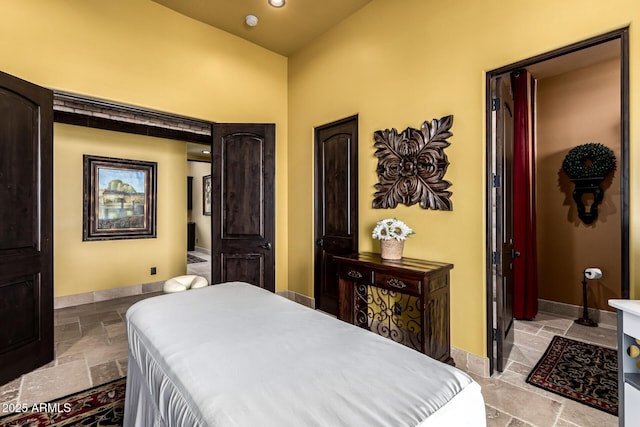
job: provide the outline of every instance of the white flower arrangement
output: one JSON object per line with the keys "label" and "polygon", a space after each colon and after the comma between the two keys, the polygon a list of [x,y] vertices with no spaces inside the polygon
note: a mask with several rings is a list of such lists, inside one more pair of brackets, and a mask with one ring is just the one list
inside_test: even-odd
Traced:
{"label": "white flower arrangement", "polygon": [[390,240],[395,239],[401,241],[405,240],[409,235],[415,232],[403,222],[395,218],[388,218],[377,222],[376,226],[372,232],[372,236],[374,239],[385,240]]}

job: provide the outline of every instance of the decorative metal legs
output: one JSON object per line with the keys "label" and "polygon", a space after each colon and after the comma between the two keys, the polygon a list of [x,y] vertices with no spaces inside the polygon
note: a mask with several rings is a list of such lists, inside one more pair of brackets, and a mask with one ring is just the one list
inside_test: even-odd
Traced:
{"label": "decorative metal legs", "polygon": [[413,348],[419,351],[423,351],[422,334],[422,323],[420,305],[420,298],[374,286],[359,284],[355,288],[355,324],[377,334]]}

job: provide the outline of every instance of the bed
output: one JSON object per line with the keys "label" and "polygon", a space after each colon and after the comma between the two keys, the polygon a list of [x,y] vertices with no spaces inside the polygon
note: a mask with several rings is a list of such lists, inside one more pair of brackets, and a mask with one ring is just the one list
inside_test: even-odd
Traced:
{"label": "bed", "polygon": [[230,282],[175,294],[157,296],[134,304],[126,313],[129,353],[124,426],[258,426],[262,427],[311,426],[486,426],[485,409],[479,385],[463,372],[390,340],[246,283]]}

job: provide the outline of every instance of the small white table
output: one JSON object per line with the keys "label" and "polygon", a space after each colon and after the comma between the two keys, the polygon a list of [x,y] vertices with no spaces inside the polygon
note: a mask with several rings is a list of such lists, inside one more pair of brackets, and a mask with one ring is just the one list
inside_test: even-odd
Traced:
{"label": "small white table", "polygon": [[640,425],[640,300],[633,300],[613,299],[608,301],[609,305],[617,309],[618,317],[617,333],[618,337],[618,368],[619,426],[635,426]]}

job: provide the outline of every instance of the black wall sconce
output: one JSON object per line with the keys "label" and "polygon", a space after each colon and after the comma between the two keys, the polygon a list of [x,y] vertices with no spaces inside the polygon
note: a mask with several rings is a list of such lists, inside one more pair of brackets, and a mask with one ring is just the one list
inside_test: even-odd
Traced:
{"label": "black wall sconce", "polygon": [[[588,143],[576,147],[570,150],[563,161],[562,168],[574,184],[573,198],[577,205],[578,213],[579,218],[586,224],[591,224],[597,219],[598,213],[598,205],[602,202],[604,195],[604,190],[599,186],[605,178],[615,167],[616,163],[616,159],[612,150],[602,144],[596,143]],[[593,196],[593,201],[588,211],[584,201],[584,196],[589,194]]]}
{"label": "black wall sconce", "polygon": [[[598,206],[604,198],[604,190],[601,189],[600,184],[605,178],[599,177],[597,178],[592,178],[576,179],[572,180],[575,186],[573,193],[573,198],[576,203],[578,211],[578,217],[586,224],[590,224],[597,219],[598,213]],[[586,194],[591,194],[593,197],[593,201],[588,211],[583,198]]]}

